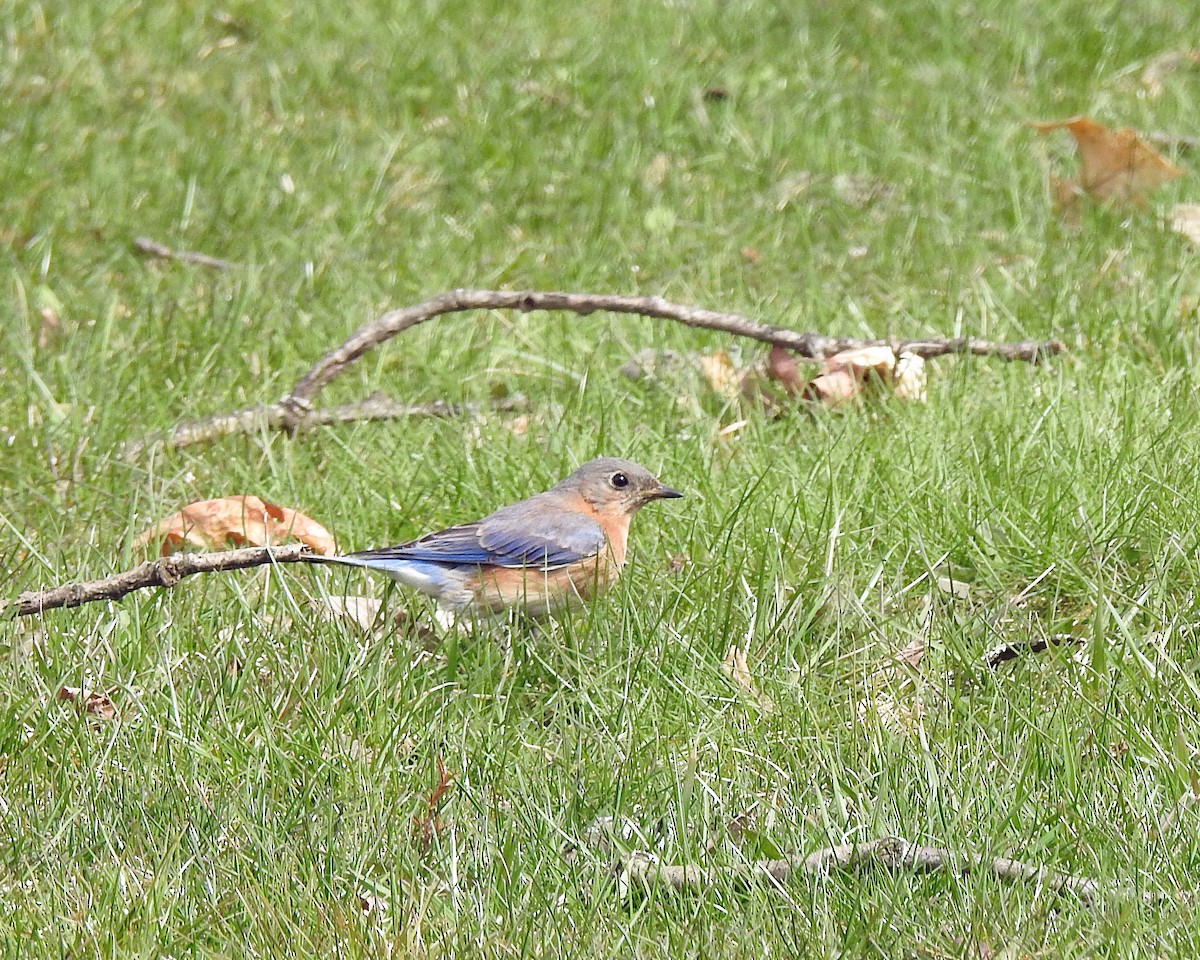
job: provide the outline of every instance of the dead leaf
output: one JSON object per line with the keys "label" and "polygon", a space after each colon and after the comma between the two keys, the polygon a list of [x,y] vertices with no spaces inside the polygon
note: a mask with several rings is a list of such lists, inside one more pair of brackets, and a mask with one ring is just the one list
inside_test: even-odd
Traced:
{"label": "dead leaf", "polygon": [[63,332],[61,320],[57,312],[52,308],[47,306],[42,308],[40,312],[40,322],[37,339],[37,344],[40,349],[46,349],[59,338]]}
{"label": "dead leaf", "polygon": [[[804,399],[814,400],[831,407],[837,407],[859,396],[872,378],[887,384],[894,382],[897,360],[893,349],[885,346],[873,346],[844,351],[824,360],[819,375],[807,384],[801,394]],[[918,391],[917,399],[924,399],[923,385]],[[906,394],[905,399],[915,399]]]}
{"label": "dead leaf", "polygon": [[923,637],[918,636],[903,647],[895,654],[895,660],[914,668],[919,665],[925,654],[925,641]]}
{"label": "dead leaf", "polygon": [[1055,202],[1059,209],[1067,209],[1084,193],[1098,201],[1141,206],[1150,192],[1165,183],[1184,175],[1184,171],[1173,165],[1142,140],[1132,128],[1110,129],[1086,116],[1059,121],[1033,122],[1029,125],[1041,135],[1062,129],[1070,133],[1076,143],[1081,168],[1078,180],[1051,181]]}
{"label": "dead leaf", "polygon": [[760,692],[754,682],[748,665],[745,649],[731,644],[721,665],[722,672],[747,695],[759,702],[763,709],[769,711],[773,706],[771,700]]}
{"label": "dead leaf", "polygon": [[1180,234],[1195,244],[1200,245],[1200,204],[1176,204],[1171,210],[1171,229],[1175,232]]}
{"label": "dead leaf", "polygon": [[653,187],[661,187],[665,181],[671,165],[671,157],[665,153],[658,153],[652,159],[643,172],[643,178],[647,185]]}
{"label": "dead leaf", "polygon": [[329,619],[347,621],[367,633],[373,633],[382,625],[380,615],[383,601],[370,597],[345,595],[347,596],[329,596],[324,598],[325,603],[324,610]]}
{"label": "dead leaf", "polygon": [[684,571],[690,563],[690,559],[686,553],[675,553],[670,559],[667,571],[669,576],[677,576],[684,572]]}
{"label": "dead leaf", "polygon": [[943,576],[937,576],[935,580],[935,584],[939,590],[952,596],[957,599],[969,599],[971,594],[971,588],[969,583],[951,577]]}
{"label": "dead leaf", "polygon": [[899,355],[892,373],[894,384],[894,394],[898,399],[925,402],[927,398],[927,378],[924,358],[904,350]]}
{"label": "dead leaf", "polygon": [[427,847],[432,837],[439,833],[444,825],[437,814],[445,796],[454,781],[454,776],[448,773],[440,756],[435,757],[438,773],[438,780],[426,801],[426,809],[424,813],[413,818],[413,834],[422,848]]}
{"label": "dead leaf", "polygon": [[767,374],[773,380],[781,385],[789,395],[801,392],[806,383],[799,377],[799,366],[796,356],[790,351],[778,345],[773,345],[768,356]]}
{"label": "dead leaf", "polygon": [[747,662],[745,651],[736,645],[730,645],[721,666],[722,670],[728,678],[749,695],[757,697],[758,693],[753,681]]}
{"label": "dead leaf", "polygon": [[1164,80],[1170,74],[1182,69],[1190,68],[1200,65],[1200,49],[1166,51],[1151,59],[1146,65],[1141,74],[1140,81],[1149,97],[1158,98],[1164,91]]}
{"label": "dead leaf", "polygon": [[727,351],[722,350],[699,358],[698,363],[700,368],[713,390],[729,399],[740,397],[745,372],[735,366]]}
{"label": "dead leaf", "polygon": [[65,686],[59,689],[57,696],[58,700],[76,703],[82,712],[104,720],[112,720],[117,718],[117,708],[107,696],[82,688]]}
{"label": "dead leaf", "polygon": [[324,527],[302,513],[264,501],[255,496],[238,495],[193,503],[141,533],[134,542],[135,549],[161,542],[160,553],[165,556],[185,543],[204,549],[219,548],[229,544],[262,546],[279,543],[290,538],[306,543],[316,554],[329,555],[335,552],[334,538]]}

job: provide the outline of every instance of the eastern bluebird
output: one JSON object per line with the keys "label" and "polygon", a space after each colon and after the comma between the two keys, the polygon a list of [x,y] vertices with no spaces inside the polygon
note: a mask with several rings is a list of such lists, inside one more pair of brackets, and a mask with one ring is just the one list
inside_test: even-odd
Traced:
{"label": "eastern bluebird", "polygon": [[486,615],[514,607],[536,618],[545,616],[558,606],[595,597],[614,582],[625,562],[630,523],[635,512],[652,500],[682,497],[681,493],[660,483],[647,469],[629,460],[607,457],[589,461],[548,491],[499,509],[483,519],[437,531],[401,545],[340,556],[312,556],[312,561],[348,564],[384,572],[396,580],[436,599],[446,614]]}

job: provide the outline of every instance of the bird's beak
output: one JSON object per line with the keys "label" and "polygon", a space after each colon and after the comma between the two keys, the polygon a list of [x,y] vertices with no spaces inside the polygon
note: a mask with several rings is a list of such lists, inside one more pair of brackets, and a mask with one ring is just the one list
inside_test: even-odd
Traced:
{"label": "bird's beak", "polygon": [[648,499],[671,499],[682,498],[684,494],[672,488],[660,485],[657,489],[649,494]]}

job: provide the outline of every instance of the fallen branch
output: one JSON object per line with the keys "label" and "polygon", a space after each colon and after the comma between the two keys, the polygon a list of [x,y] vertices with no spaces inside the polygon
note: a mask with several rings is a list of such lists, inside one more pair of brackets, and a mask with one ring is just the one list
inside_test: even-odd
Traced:
{"label": "fallen branch", "polygon": [[[818,360],[846,350],[872,346],[888,346],[926,358],[955,354],[998,357],[1010,361],[1036,362],[1066,350],[1059,340],[1002,343],[967,337],[905,340],[842,338],[778,328],[738,314],[724,313],[671,303],[659,297],[649,297],[534,291],[461,290],[447,292],[424,302],[388,312],[359,328],[339,346],[325,354],[279,402],[182,424],[166,435],[165,442],[172,446],[184,446],[233,433],[250,432],[266,428],[290,432],[318,423],[339,422],[339,418],[326,419],[311,405],[320,391],[363,355],[401,333],[443,315],[474,310],[563,311],[582,316],[601,311],[670,320],[693,328],[714,330],[786,348],[804,358]],[[140,453],[148,442],[132,443],[127,449]]]}
{"label": "fallen branch", "polygon": [[[482,409],[480,405],[438,401],[422,404],[404,404],[377,392],[365,400],[325,409],[307,408],[297,420],[294,406],[283,402],[251,408],[226,415],[180,423],[169,431],[129,442],[122,447],[122,455],[128,459],[136,459],[149,447],[162,444],[171,450],[212,441],[231,434],[253,435],[262,431],[286,430],[293,433],[302,432],[324,425],[394,419],[455,417],[470,414]],[[526,398],[520,394],[496,400],[488,409],[504,412],[522,409],[528,404]]]}
{"label": "fallen branch", "polygon": [[235,265],[233,262],[210,256],[202,253],[178,250],[174,250],[149,238],[139,237],[132,242],[136,251],[145,255],[163,259],[168,259],[220,270],[232,269]]}
{"label": "fallen branch", "polygon": [[[914,844],[898,837],[885,837],[861,843],[824,848],[804,857],[757,861],[724,867],[661,864],[653,854],[635,851],[619,856],[614,868],[623,887],[634,884],[645,887],[664,886],[677,891],[703,892],[722,882],[746,886],[759,882],[782,883],[795,874],[818,875],[876,867],[893,872],[952,872],[959,875],[984,874],[1006,882],[1033,884],[1059,896],[1068,895],[1090,904],[1100,899],[1106,890],[1097,881],[1002,857],[997,858]],[[1128,883],[1109,888],[1111,892],[1128,895]],[[1162,899],[1158,894],[1142,893],[1142,899],[1150,903]]]}
{"label": "fallen branch", "polygon": [[172,587],[182,579],[195,574],[240,569],[267,564],[298,562],[305,560],[308,549],[304,544],[288,544],[283,546],[253,547],[214,553],[180,553],[144,563],[129,570],[97,580],[67,584],[41,591],[26,591],[8,604],[0,605],[0,615],[6,614],[11,605],[16,617],[29,616],[51,609],[77,606],[98,601],[119,599],[134,591],[151,587]]}

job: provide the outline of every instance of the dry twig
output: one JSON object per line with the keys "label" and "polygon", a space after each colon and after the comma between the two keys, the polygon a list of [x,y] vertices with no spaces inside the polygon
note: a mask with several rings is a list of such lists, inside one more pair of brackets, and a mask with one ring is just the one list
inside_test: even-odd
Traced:
{"label": "dry twig", "polygon": [[0,615],[6,613],[11,605],[17,617],[33,615],[49,609],[72,607],[103,600],[117,600],[134,591],[151,587],[172,587],[183,578],[196,574],[246,568],[266,564],[298,562],[305,560],[309,549],[303,544],[289,544],[272,547],[253,547],[213,553],[180,553],[144,563],[129,570],[97,580],[67,584],[45,590],[24,592],[9,604],[0,604]]}
{"label": "dry twig", "polygon": [[[714,330],[786,348],[803,357],[817,360],[848,349],[884,345],[925,358],[954,354],[998,357],[1010,361],[1036,362],[1066,350],[1061,340],[1002,343],[967,337],[908,340],[870,340],[832,337],[777,328],[738,314],[724,313],[671,303],[659,297],[646,297],[535,291],[459,290],[444,293],[420,304],[393,310],[360,327],[344,342],[321,358],[280,402],[179,425],[163,439],[168,446],[177,447],[206,441],[235,432],[253,432],[264,427],[290,432],[315,424],[376,417],[335,416],[312,408],[318,393],[360,357],[398,334],[443,315],[473,310],[562,311],[584,316],[598,311],[645,316],[677,322],[693,328]],[[388,416],[412,415],[406,409],[421,413],[422,407],[406,408],[396,405]],[[127,446],[127,452],[137,453],[146,448],[145,441]]]}
{"label": "dry twig", "polygon": [[[232,434],[252,435],[261,431],[285,430],[291,433],[303,432],[320,426],[343,423],[426,417],[435,418],[463,416],[478,411],[480,407],[474,404],[437,401],[424,404],[402,404],[382,393],[375,393],[365,400],[325,409],[309,408],[296,419],[291,408],[284,402],[250,408],[230,414],[180,423],[170,431],[131,441],[123,446],[122,453],[128,459],[136,459],[149,447],[159,444],[175,449],[207,442]],[[488,409],[504,412],[522,409],[528,404],[523,394],[497,399]]]}
{"label": "dry twig", "polygon": [[[1095,903],[1106,891],[1097,881],[1002,857],[992,857],[914,844],[898,837],[884,837],[861,843],[824,848],[804,857],[798,856],[775,860],[764,860],[724,867],[661,864],[653,854],[637,851],[621,855],[614,866],[622,885],[662,886],[681,891],[703,892],[722,882],[747,886],[759,882],[782,883],[794,874],[817,875],[877,866],[893,872],[921,873],[943,871],[959,874],[986,874],[1006,882],[1031,883],[1056,895],[1070,895],[1085,903]],[[1128,895],[1130,884],[1120,884],[1108,889],[1111,893]],[[1140,897],[1150,903],[1162,898],[1148,891]]]}
{"label": "dry twig", "polygon": [[235,265],[233,262],[210,256],[202,253],[178,250],[174,250],[150,238],[144,237],[138,237],[132,243],[137,252],[153,257],[172,260],[220,270],[232,269]]}

